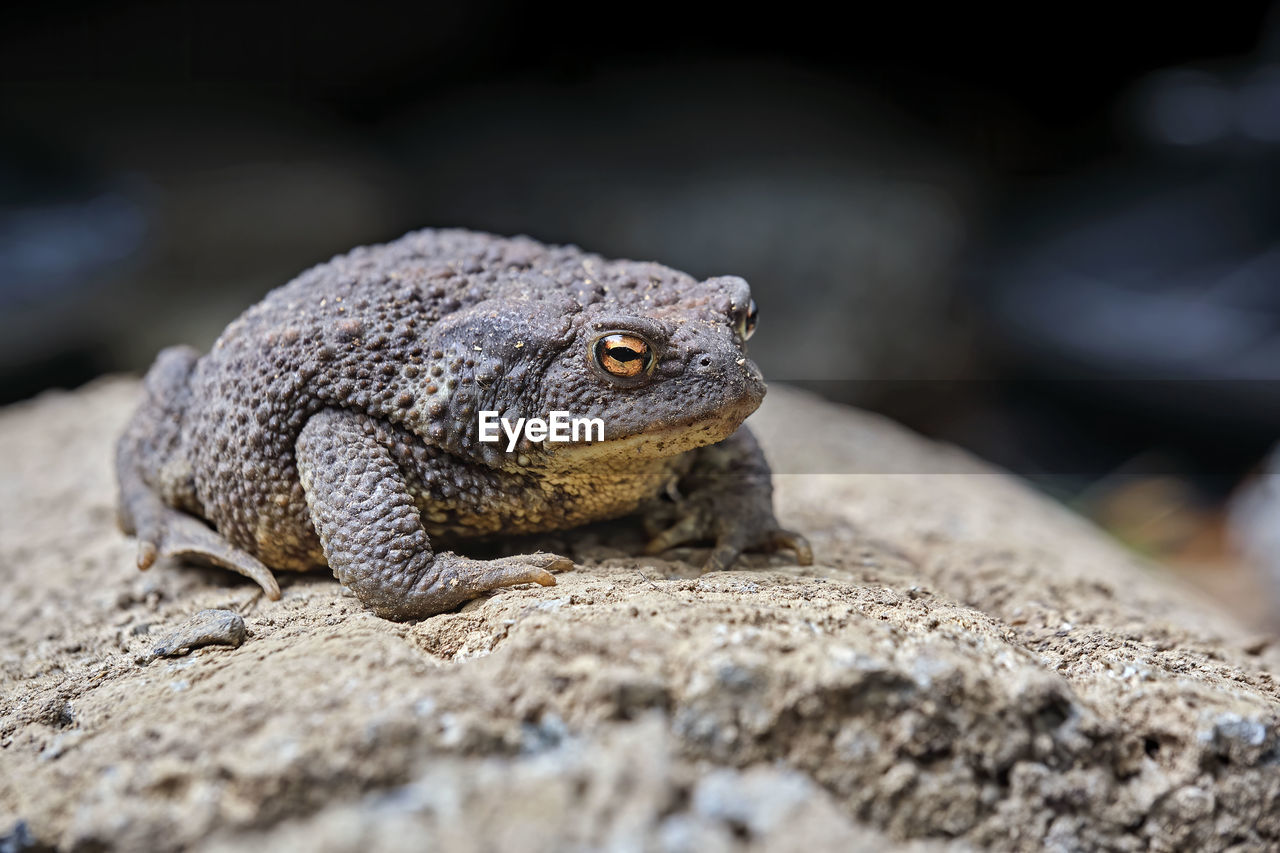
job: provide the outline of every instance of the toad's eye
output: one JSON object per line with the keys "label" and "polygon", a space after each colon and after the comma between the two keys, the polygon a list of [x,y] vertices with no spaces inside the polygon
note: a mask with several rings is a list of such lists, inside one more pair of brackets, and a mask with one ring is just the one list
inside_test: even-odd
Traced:
{"label": "toad's eye", "polygon": [[626,332],[613,332],[600,337],[594,344],[594,355],[597,366],[611,377],[627,380],[639,379],[651,371],[655,363],[653,349],[647,341],[637,335]]}
{"label": "toad's eye", "polygon": [[757,325],[758,319],[758,308],[754,299],[750,299],[747,310],[744,315],[740,318],[738,331],[744,341],[748,339],[753,335]]}

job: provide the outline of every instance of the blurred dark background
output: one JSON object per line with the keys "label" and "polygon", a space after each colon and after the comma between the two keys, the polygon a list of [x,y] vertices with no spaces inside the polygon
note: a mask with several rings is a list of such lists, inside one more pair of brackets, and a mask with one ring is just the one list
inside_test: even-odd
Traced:
{"label": "blurred dark background", "polygon": [[705,12],[690,4],[553,7],[488,0],[457,5],[317,2],[49,2],[5,10],[0,28],[0,403],[118,371],[143,372],[159,347],[182,341],[206,348],[228,321],[268,290],[334,253],[430,224],[462,226],[578,244],[606,255],[658,260],[700,276],[734,272],[752,281],[762,315],[752,351],[767,376],[887,414],[1008,467],[1229,600],[1258,601],[1241,552],[1258,555],[1271,525],[1263,462],[1280,432],[1280,18],[1265,2],[1174,9],[1166,4],[1077,4],[1057,10],[883,3],[842,11],[812,4]]}

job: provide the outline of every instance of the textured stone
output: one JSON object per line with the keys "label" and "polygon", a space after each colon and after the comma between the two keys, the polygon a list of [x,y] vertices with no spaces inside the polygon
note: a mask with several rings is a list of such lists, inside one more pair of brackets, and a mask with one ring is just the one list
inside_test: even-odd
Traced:
{"label": "textured stone", "polygon": [[[569,553],[585,568],[559,576],[556,588],[512,587],[420,623],[394,624],[370,615],[330,577],[318,572],[285,578],[282,601],[268,602],[246,580],[220,570],[160,564],[144,575],[132,568],[132,542],[115,531],[110,445],[140,392],[135,381],[107,380],[72,394],[52,394],[0,413],[0,610],[0,832],[67,849],[361,849],[427,843],[466,849],[606,847],[637,850],[965,848],[1078,850],[1273,849],[1280,844],[1280,698],[1277,651],[1057,506],[956,451],[929,444],[882,420],[775,386],[752,423],[774,463],[779,519],[811,537],[817,562],[807,569],[755,554],[734,570],[699,577],[702,550],[683,560],[634,557],[645,540],[637,526],[618,522],[536,540],[537,546]],[[203,608],[241,612],[249,633],[240,648],[209,647],[140,667],[134,659]]]}

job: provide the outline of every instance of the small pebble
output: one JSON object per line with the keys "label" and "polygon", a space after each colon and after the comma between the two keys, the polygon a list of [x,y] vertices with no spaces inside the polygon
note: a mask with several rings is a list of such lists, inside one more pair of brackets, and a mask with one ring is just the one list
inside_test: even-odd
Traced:
{"label": "small pebble", "polygon": [[143,667],[158,658],[183,655],[196,648],[209,645],[227,645],[238,647],[243,643],[247,633],[243,618],[237,613],[229,610],[211,610],[200,611],[170,634],[146,655],[139,656],[135,661]]}

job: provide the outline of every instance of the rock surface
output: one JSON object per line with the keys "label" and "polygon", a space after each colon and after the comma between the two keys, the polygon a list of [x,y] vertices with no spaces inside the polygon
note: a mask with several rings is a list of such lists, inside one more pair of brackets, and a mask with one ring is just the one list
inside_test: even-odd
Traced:
{"label": "rock surface", "polygon": [[[698,552],[637,559],[640,531],[623,522],[538,540],[579,562],[554,588],[512,588],[414,625],[377,620],[325,574],[283,577],[284,600],[267,603],[244,579],[216,570],[166,564],[141,575],[132,568],[133,543],[115,530],[111,446],[139,390],[135,381],[104,380],[75,393],[46,395],[0,415],[0,849],[417,849],[430,839],[453,849],[737,850],[742,849],[1262,850],[1280,847],[1280,652],[1107,541],[1095,530],[1006,477],[878,419],[778,387],[752,421],[775,463],[780,521],[810,535],[818,564],[802,570],[780,556],[753,556],[735,571],[698,577]],[[206,608],[241,613],[249,634],[240,647],[211,646],[139,666],[160,639]]]}

